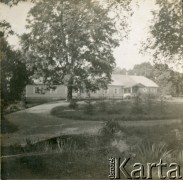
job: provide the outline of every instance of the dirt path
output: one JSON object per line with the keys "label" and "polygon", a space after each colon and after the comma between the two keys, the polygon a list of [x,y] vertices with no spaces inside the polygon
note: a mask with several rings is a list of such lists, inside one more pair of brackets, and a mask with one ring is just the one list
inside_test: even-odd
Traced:
{"label": "dirt path", "polygon": [[[69,104],[64,101],[60,101],[56,102],[50,103],[40,105],[24,110],[6,115],[6,117],[10,122],[14,124],[18,127],[18,131],[10,134],[5,134],[1,135],[2,145],[6,146],[14,144],[25,144],[27,140],[31,140],[31,142],[35,142],[63,135],[64,134],[89,134],[93,135],[98,133],[100,129],[104,126],[104,122],[100,121],[95,121],[75,120],[71,120],[62,118],[58,118],[50,114],[50,112],[54,107],[61,106],[66,106]],[[178,119],[173,120],[168,120],[134,121],[121,121],[119,122],[121,126],[152,126],[164,124],[179,123],[182,121]]]}

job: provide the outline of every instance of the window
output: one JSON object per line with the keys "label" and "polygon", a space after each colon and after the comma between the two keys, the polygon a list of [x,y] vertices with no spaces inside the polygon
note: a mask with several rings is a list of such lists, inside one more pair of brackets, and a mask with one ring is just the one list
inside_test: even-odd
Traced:
{"label": "window", "polygon": [[118,90],[119,89],[115,88],[114,93],[117,94],[118,94]]}
{"label": "window", "polygon": [[44,88],[40,86],[36,86],[35,88],[34,86],[34,94],[44,94],[45,93]]}

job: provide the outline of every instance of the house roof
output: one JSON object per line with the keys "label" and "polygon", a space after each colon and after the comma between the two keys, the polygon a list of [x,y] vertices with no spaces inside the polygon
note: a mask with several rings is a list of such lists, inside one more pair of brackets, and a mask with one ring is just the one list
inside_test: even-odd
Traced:
{"label": "house roof", "polygon": [[131,87],[135,86],[139,84],[144,85],[146,87],[158,87],[158,85],[156,83],[149,79],[143,76],[139,76],[123,75],[113,74],[112,77],[112,83],[109,85],[123,86],[127,88],[127,87]]}
{"label": "house roof", "polygon": [[[112,74],[112,81],[110,85],[121,86],[125,87],[125,88],[137,86],[137,85],[141,85],[147,87],[158,87],[158,85],[156,83],[149,79],[143,76],[138,76],[124,75]],[[34,84],[41,85],[39,84],[43,84],[43,82],[41,78],[39,79],[34,79]]]}

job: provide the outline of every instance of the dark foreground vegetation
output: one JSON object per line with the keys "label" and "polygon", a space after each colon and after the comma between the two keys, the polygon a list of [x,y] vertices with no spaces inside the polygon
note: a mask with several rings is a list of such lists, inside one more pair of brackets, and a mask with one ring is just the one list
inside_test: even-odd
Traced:
{"label": "dark foreground vegetation", "polygon": [[[23,146],[19,145],[8,147],[2,147],[2,155],[7,156],[7,157],[2,158],[2,179],[17,179],[26,178],[35,179],[33,178],[42,179],[68,178],[71,179],[104,179],[108,178],[109,170],[109,163],[108,159],[111,157],[121,157],[122,159],[126,157],[133,157],[130,163],[138,162],[144,163],[151,162],[158,163],[160,158],[166,163],[173,162],[179,163],[182,171],[183,161],[183,145],[182,140],[183,124],[176,124],[164,126],[150,127],[122,127],[114,121],[108,121],[105,126],[98,135],[94,136],[85,135],[63,136],[57,138],[53,138],[46,141],[40,142],[35,144],[29,140],[27,140],[27,144]],[[129,164],[129,170],[133,167]],[[158,175],[155,170],[155,175]]]}

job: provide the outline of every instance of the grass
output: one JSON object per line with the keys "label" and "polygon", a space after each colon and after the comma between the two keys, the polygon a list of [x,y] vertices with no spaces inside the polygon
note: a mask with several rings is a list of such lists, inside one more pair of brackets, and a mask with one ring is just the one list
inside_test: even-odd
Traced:
{"label": "grass", "polygon": [[[138,126],[130,127],[120,126],[116,120],[116,119],[123,120],[122,116],[127,120],[139,120],[148,117],[155,117],[160,118],[160,115],[165,115],[168,117],[183,117],[182,113],[183,104],[170,103],[166,102],[163,113],[162,111],[160,102],[154,102],[150,114],[147,114],[145,103],[141,105],[144,107],[142,114],[131,114],[131,108],[134,107],[132,101],[123,101],[119,102],[115,101],[104,101],[100,102],[96,102],[88,103],[88,106],[93,108],[88,115],[85,104],[79,104],[77,108],[75,109],[67,107],[57,107],[53,109],[52,114],[60,117],[64,117],[76,119],[93,120],[105,120],[106,122],[104,128],[100,131],[98,135],[67,135],[36,143],[35,144],[28,139],[25,146],[17,145],[6,147],[2,147],[2,156],[21,154],[25,156],[19,156],[6,158],[2,158],[2,179],[107,179],[109,172],[108,159],[111,157],[120,157],[122,158],[134,155],[131,163],[138,162],[146,163],[153,161],[158,164],[160,158],[162,158],[164,162],[175,162],[180,163],[182,170],[183,160],[183,124],[160,125],[152,127]],[[118,145],[123,142],[127,143],[128,149],[120,152],[119,146],[113,146],[113,141]],[[44,119],[48,121],[50,119]]]}
{"label": "grass", "polygon": [[160,101],[154,101],[151,105],[149,111],[149,107],[147,110],[147,105],[145,101],[141,105],[142,109],[136,108],[134,105],[133,101],[122,101],[118,102],[108,101],[100,101],[102,102],[97,102],[94,104],[89,103],[91,104],[86,103],[86,104],[79,105],[77,109],[72,109],[68,107],[56,107],[52,110],[51,114],[57,117],[79,120],[107,121],[112,119],[115,120],[132,120],[130,121],[137,120],[154,120],[171,119],[183,117],[183,103],[178,103],[180,104],[175,103],[167,102],[162,105]]}
{"label": "grass", "polygon": [[8,120],[3,117],[2,116],[1,123],[1,133],[3,134],[16,132],[18,129],[18,127],[12,123],[8,121]]}
{"label": "grass", "polygon": [[[97,136],[81,135],[75,135],[63,136],[56,138],[54,138],[34,144],[28,139],[25,147],[20,146],[2,147],[2,155],[15,154],[21,154],[35,152],[42,152],[42,154],[22,157],[6,158],[2,158],[2,177],[5,179],[59,179],[107,179],[109,174],[108,159],[111,157],[120,157],[122,158],[134,155],[134,159],[132,159],[131,163],[137,162],[137,161],[142,163],[153,162],[158,163],[160,158],[162,158],[163,162],[173,162],[182,163],[182,154],[183,146],[182,139],[177,138],[175,129],[182,133],[183,131],[183,124],[161,125],[153,128],[149,127],[120,127],[118,123],[114,121],[108,121],[104,127]],[[124,152],[120,152],[116,147],[111,146],[111,143],[115,140],[120,143],[119,139],[126,142],[129,147],[129,149]],[[50,152],[52,154],[43,154],[46,152]],[[121,132],[121,136],[119,132]]]}
{"label": "grass", "polygon": [[51,154],[35,155],[24,157],[2,159],[2,177],[5,179],[20,179],[25,178],[52,179],[64,178],[79,179],[87,179],[92,177],[97,178],[104,177],[108,172],[107,165],[105,158],[105,150],[101,149],[99,145],[96,149],[96,146],[99,142],[99,138],[95,136],[79,135],[73,136],[65,136],[57,138],[53,138],[47,141],[40,142],[35,144],[31,144],[31,142],[27,140],[27,144],[25,147],[17,146],[13,152],[13,147],[9,147],[9,152],[8,147],[4,148],[3,153],[4,155],[6,152],[6,155],[14,153],[15,154],[19,153],[36,152],[46,152],[44,151],[52,152]]}

